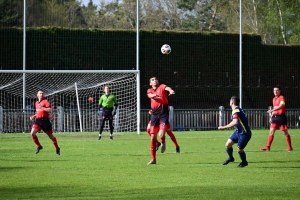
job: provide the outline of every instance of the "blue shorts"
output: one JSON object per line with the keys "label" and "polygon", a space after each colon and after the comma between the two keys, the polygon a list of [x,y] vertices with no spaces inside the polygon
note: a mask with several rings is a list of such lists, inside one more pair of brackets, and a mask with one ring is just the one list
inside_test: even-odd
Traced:
{"label": "blue shorts", "polygon": [[235,143],[239,144],[238,145],[239,150],[240,149],[244,149],[249,141],[250,141],[252,133],[247,133],[243,132],[241,135],[241,132],[240,134],[237,130],[232,133],[232,135],[228,138],[230,139]]}

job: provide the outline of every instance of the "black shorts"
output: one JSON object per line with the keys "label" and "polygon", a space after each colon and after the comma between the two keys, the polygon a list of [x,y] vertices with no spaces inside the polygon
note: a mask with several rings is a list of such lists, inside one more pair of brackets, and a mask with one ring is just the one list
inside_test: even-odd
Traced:
{"label": "black shorts", "polygon": [[104,120],[109,119],[107,120],[112,120],[113,118],[112,111],[113,113],[113,108],[103,108],[102,111],[102,119]]}
{"label": "black shorts", "polygon": [[287,125],[287,118],[285,114],[280,114],[282,115],[273,115],[272,118],[272,123],[273,123],[279,126],[286,125]]}
{"label": "black shorts", "polygon": [[36,127],[37,129],[37,126],[45,132],[48,131],[52,130],[52,125],[49,119],[50,118],[36,118],[33,127]]}
{"label": "black shorts", "polygon": [[159,125],[164,123],[164,124],[168,125],[169,123],[169,111],[166,111],[168,112],[164,112],[159,114],[152,114],[151,117],[151,126],[159,126]]}

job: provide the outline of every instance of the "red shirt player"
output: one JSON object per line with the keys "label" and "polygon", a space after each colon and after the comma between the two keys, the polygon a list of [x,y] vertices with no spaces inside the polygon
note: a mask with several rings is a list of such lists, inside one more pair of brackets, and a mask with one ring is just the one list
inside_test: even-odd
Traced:
{"label": "red shirt player", "polygon": [[152,87],[147,90],[147,95],[150,100],[152,113],[151,117],[150,136],[151,134],[150,147],[150,152],[152,156],[152,160],[147,164],[156,164],[156,152],[157,134],[158,132],[161,139],[161,146],[162,144],[161,150],[162,154],[164,152],[166,148],[165,139],[165,131],[170,130],[169,117],[168,98],[168,94],[171,95],[176,93],[169,87],[163,84],[159,84],[158,80],[156,77],[152,77],[151,79],[150,77],[150,86]]}
{"label": "red shirt player", "polygon": [[286,138],[286,139],[288,146],[287,151],[289,151],[293,150],[292,147],[291,142],[291,138],[288,132],[287,119],[285,112],[286,110],[285,99],[283,95],[281,95],[281,88],[280,86],[276,86],[275,88],[274,86],[273,92],[275,97],[273,99],[273,109],[266,111],[271,115],[270,120],[270,131],[267,144],[266,147],[261,148],[262,151],[270,151],[270,149],[272,142],[274,138],[275,131],[279,129],[280,130],[282,131]]}
{"label": "red shirt player", "polygon": [[38,154],[43,148],[40,143],[36,134],[38,132],[42,130],[45,132],[52,141],[55,147],[57,156],[58,155],[60,155],[60,149],[58,146],[56,138],[53,135],[52,125],[49,119],[49,113],[51,112],[51,108],[50,104],[46,98],[44,96],[44,92],[40,89],[37,94],[38,100],[35,104],[36,114],[30,117],[30,121],[35,119],[35,121],[32,127],[31,133],[32,139],[37,146],[36,152],[34,153]]}

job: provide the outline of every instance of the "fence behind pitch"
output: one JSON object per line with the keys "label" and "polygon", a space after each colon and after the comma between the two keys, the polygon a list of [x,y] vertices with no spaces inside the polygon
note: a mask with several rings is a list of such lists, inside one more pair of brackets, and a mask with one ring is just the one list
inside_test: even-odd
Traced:
{"label": "fence behind pitch", "polygon": [[[214,130],[222,123],[220,119],[220,109],[198,109],[191,110],[175,109],[170,115],[170,122],[173,130],[178,131],[201,130]],[[23,112],[23,110],[17,109],[0,109],[0,133],[11,133],[30,132],[33,121],[32,123],[29,118],[34,112],[30,111]],[[59,118],[57,110],[54,109],[52,119],[53,128],[55,132],[75,132],[80,131],[78,116],[76,110],[66,112],[65,111],[62,122],[57,122]],[[269,116],[266,111],[266,109],[245,109],[245,111],[249,120],[249,124],[252,129],[265,128],[269,128]],[[83,131],[96,132],[99,130],[99,125],[100,115],[94,110],[85,110],[82,115],[83,127]],[[299,128],[300,124],[300,110],[294,110],[287,110],[288,126],[291,128]],[[141,112],[141,130],[145,131],[150,118],[148,110],[144,109]],[[228,124],[231,120],[231,110],[224,110],[223,115],[224,116],[223,123]],[[108,126],[106,125],[105,129],[108,130]],[[62,123],[62,125],[58,124]]]}

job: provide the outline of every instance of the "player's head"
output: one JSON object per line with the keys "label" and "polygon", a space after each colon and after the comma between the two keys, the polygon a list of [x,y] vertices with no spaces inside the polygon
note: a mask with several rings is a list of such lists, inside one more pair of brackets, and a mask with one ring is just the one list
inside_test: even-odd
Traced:
{"label": "player's head", "polygon": [[45,97],[44,92],[43,90],[38,90],[37,95],[38,99],[40,100],[44,98]]}
{"label": "player's head", "polygon": [[235,106],[239,106],[240,100],[237,96],[232,96],[230,100],[230,106],[233,106],[231,105]]}
{"label": "player's head", "polygon": [[281,86],[279,85],[277,85],[273,88],[273,92],[275,96],[279,96],[281,93]]}
{"label": "player's head", "polygon": [[110,90],[110,86],[109,85],[105,85],[103,88],[103,91],[107,94],[109,94]]}
{"label": "player's head", "polygon": [[157,77],[152,77],[149,79],[150,85],[151,86],[157,86],[159,83]]}

